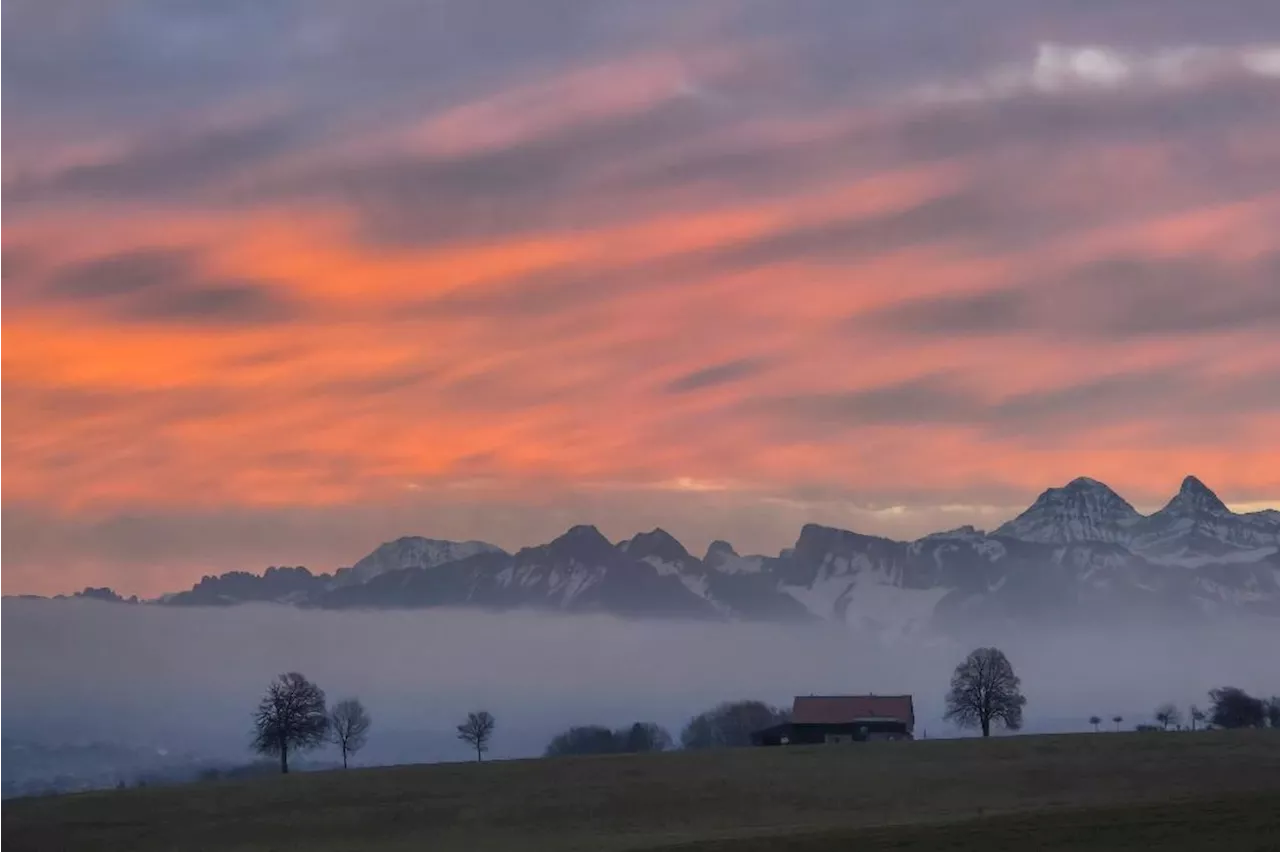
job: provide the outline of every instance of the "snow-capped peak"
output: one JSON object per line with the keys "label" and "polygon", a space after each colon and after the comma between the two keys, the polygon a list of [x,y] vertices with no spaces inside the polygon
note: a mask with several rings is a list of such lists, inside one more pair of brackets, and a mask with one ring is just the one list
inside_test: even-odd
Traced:
{"label": "snow-capped peak", "polygon": [[1051,488],[1042,493],[1026,511],[997,529],[994,534],[1038,542],[1063,544],[1085,541],[1120,542],[1127,540],[1129,528],[1142,517],[1130,504],[1103,482],[1080,476],[1061,487]]}
{"label": "snow-capped peak", "polygon": [[429,568],[483,553],[499,553],[501,549],[489,543],[478,541],[468,541],[460,542],[431,539],[418,536],[405,536],[390,542],[384,543],[350,567],[339,569],[334,576],[333,586],[338,587],[362,584],[381,574],[409,568]]}
{"label": "snow-capped peak", "polygon": [[1161,511],[1165,513],[1187,516],[1202,514],[1225,516],[1232,514],[1226,505],[1219,499],[1217,495],[1195,476],[1188,475],[1184,478],[1178,492]]}

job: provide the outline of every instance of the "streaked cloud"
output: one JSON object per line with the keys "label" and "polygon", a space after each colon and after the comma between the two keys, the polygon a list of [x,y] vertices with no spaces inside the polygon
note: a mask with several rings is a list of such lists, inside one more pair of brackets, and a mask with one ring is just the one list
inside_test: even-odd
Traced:
{"label": "streaked cloud", "polygon": [[1236,504],[1260,505],[1280,494],[1276,231],[1280,231],[1280,8],[1272,3],[1133,0],[1084,13],[1057,3],[976,0],[923,12],[888,0],[775,4],[449,3],[388,7],[336,2],[14,4],[7,12],[4,194],[6,566],[22,588],[55,591],[92,582],[157,592],[209,571],[299,561],[330,569],[394,533],[489,538],[514,547],[593,520],[617,537],[661,525],[696,544],[725,536],[747,550],[777,551],[806,519],[903,536],[1012,513],[1042,488],[1085,473],[1108,481],[1138,504],[1158,503],[1191,470]]}

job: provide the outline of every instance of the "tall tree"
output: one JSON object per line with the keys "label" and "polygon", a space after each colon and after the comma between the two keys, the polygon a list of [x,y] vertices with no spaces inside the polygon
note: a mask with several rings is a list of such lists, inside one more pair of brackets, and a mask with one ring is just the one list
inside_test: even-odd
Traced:
{"label": "tall tree", "polygon": [[682,731],[681,740],[683,747],[687,749],[746,746],[751,744],[751,734],[758,730],[786,721],[788,717],[788,712],[758,700],[745,700],[732,702],[725,702],[692,718]]}
{"label": "tall tree", "polygon": [[1114,716],[1113,715],[1112,720],[1116,727],[1116,731],[1119,732],[1120,730],[1120,726],[1124,720],[1123,716],[1118,714]]}
{"label": "tall tree", "polygon": [[1206,718],[1206,713],[1196,705],[1194,704],[1189,707],[1188,715],[1191,725],[1191,730],[1196,732],[1198,723],[1203,723]]}
{"label": "tall tree", "polygon": [[368,732],[371,725],[371,719],[361,702],[355,698],[348,698],[338,703],[329,714],[329,740],[341,749],[344,770],[348,765],[348,755],[357,753],[366,743]]}
{"label": "tall tree", "polygon": [[1023,709],[1027,700],[1020,692],[1020,680],[1003,652],[994,646],[974,649],[954,671],[946,701],[945,718],[965,728],[980,728],[984,737],[989,737],[993,721],[1010,730],[1021,729]]}
{"label": "tall tree", "polygon": [[1243,690],[1235,687],[1223,687],[1209,691],[1212,707],[1209,715],[1214,725],[1221,728],[1263,727],[1266,720],[1266,707],[1262,699],[1251,696]]}
{"label": "tall tree", "polygon": [[1172,703],[1165,703],[1156,708],[1154,715],[1156,721],[1161,725],[1162,729],[1167,730],[1170,725],[1176,725],[1180,724],[1181,718],[1180,714],[1176,706]]}
{"label": "tall tree", "polygon": [[472,746],[476,751],[478,762],[482,760],[482,754],[488,750],[488,744],[496,724],[494,717],[486,711],[469,712],[467,720],[463,723],[457,726],[458,738]]}
{"label": "tall tree", "polygon": [[1098,732],[1102,720],[1098,715],[1094,715],[1089,718],[1089,722],[1094,728],[1095,732]]}
{"label": "tall tree", "polygon": [[289,753],[315,748],[325,740],[328,726],[324,691],[299,673],[291,672],[280,675],[269,687],[254,715],[255,730],[252,745],[254,750],[264,755],[279,756],[281,773],[287,773]]}

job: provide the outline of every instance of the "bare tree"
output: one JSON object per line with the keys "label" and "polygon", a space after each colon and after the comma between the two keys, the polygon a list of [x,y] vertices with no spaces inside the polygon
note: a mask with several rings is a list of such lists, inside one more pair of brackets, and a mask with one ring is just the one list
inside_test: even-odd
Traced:
{"label": "bare tree", "polygon": [[371,725],[371,719],[361,702],[354,697],[340,701],[329,714],[329,740],[341,749],[344,770],[348,765],[348,755],[357,753],[366,744],[368,731]]}
{"label": "bare tree", "polygon": [[1111,718],[1116,727],[1116,731],[1119,732],[1120,726],[1124,720],[1122,715],[1116,715]]}
{"label": "bare tree", "polygon": [[1191,723],[1191,731],[1197,730],[1197,723],[1201,723],[1205,721],[1206,717],[1206,713],[1195,704],[1190,706],[1188,715]]}
{"label": "bare tree", "polygon": [[260,754],[280,757],[280,772],[288,773],[288,758],[290,751],[303,751],[320,745],[326,737],[328,721],[323,690],[296,671],[280,675],[271,685],[254,713],[255,731],[251,747]]}
{"label": "bare tree", "polygon": [[459,739],[468,743],[475,748],[478,762],[482,760],[483,753],[488,750],[488,744],[496,724],[493,716],[486,711],[469,712],[467,721],[457,727]]}
{"label": "bare tree", "polygon": [[1094,728],[1095,732],[1098,732],[1102,720],[1098,715],[1094,715],[1089,718],[1089,722]]}
{"label": "bare tree", "polygon": [[945,718],[963,727],[979,727],[984,737],[989,737],[992,722],[998,722],[1010,730],[1019,730],[1022,724],[1022,714],[1026,699],[1020,692],[1020,681],[1004,653],[995,647],[977,648],[955,669],[947,697]]}
{"label": "bare tree", "polygon": [[1166,703],[1159,706],[1156,710],[1154,714],[1155,719],[1161,726],[1163,730],[1167,730],[1170,725],[1176,725],[1180,724],[1181,718],[1179,711],[1173,703]]}

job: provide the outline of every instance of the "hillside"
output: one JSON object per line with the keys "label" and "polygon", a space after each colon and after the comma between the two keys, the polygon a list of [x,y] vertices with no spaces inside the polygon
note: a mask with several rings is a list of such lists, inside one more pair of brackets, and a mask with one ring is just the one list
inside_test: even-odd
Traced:
{"label": "hillside", "polygon": [[1280,835],[1280,737],[1273,731],[1184,734],[1100,734],[794,748],[420,766],[293,775],[253,781],[10,801],[3,804],[3,839],[8,852],[39,849],[116,850],[310,850],[635,849],[829,849],[989,849],[993,848],[1084,849],[1262,849]]}

